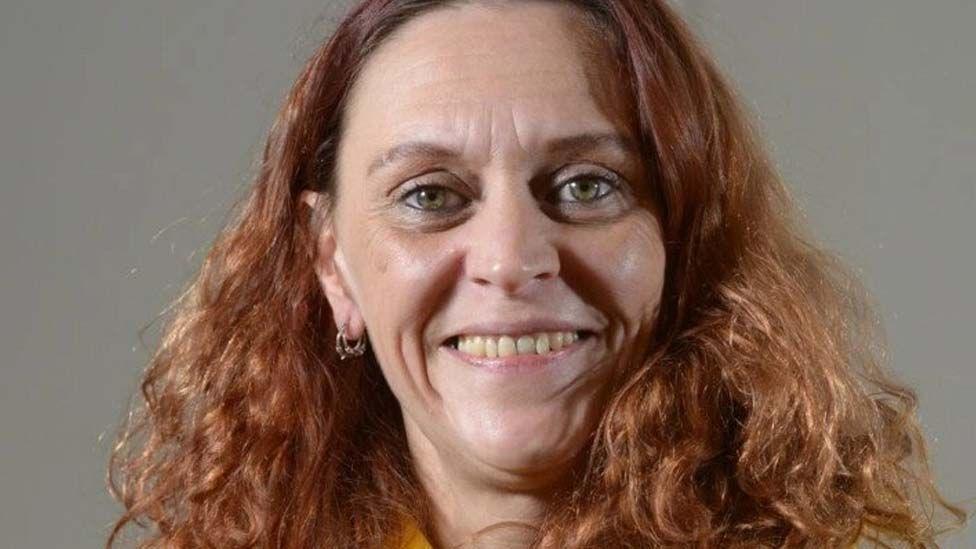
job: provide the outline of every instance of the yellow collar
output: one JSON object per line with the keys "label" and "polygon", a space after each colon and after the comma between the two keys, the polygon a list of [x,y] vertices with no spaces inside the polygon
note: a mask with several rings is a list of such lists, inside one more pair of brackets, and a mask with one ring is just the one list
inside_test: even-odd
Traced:
{"label": "yellow collar", "polygon": [[433,549],[433,547],[413,521],[405,521],[400,539],[399,545],[394,545],[392,549]]}

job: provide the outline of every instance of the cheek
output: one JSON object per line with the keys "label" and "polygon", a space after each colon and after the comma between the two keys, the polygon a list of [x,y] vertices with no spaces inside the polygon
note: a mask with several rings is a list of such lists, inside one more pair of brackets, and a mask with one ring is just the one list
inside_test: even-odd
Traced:
{"label": "cheek", "polygon": [[663,286],[665,266],[665,251],[659,223],[653,215],[643,209],[631,215],[625,222],[615,224],[612,228],[593,232],[592,238],[585,240],[586,250],[581,250],[602,283],[609,315],[622,322],[625,333],[631,336],[650,322],[660,302]]}
{"label": "cheek", "polygon": [[660,300],[663,287],[665,266],[665,252],[659,224],[655,218],[649,216],[637,225],[619,245],[620,261],[618,271],[619,287],[622,294],[629,297],[631,301],[645,308],[656,307]]}
{"label": "cheek", "polygon": [[357,256],[357,271],[361,274],[360,279],[366,283],[364,289],[369,295],[363,296],[373,309],[383,313],[375,319],[380,320],[385,317],[399,317],[401,313],[413,308],[406,305],[423,301],[423,296],[432,290],[430,273],[437,270],[439,264],[443,263],[448,248],[434,236],[403,233],[385,228],[363,228]]}
{"label": "cheek", "polygon": [[370,333],[374,352],[385,371],[392,387],[405,376],[404,369],[417,368],[420,375],[423,362],[423,329],[445,292],[449,290],[454,254],[452,243],[441,235],[429,234],[407,233],[385,228],[362,231],[356,256],[356,270],[362,283],[359,305]]}

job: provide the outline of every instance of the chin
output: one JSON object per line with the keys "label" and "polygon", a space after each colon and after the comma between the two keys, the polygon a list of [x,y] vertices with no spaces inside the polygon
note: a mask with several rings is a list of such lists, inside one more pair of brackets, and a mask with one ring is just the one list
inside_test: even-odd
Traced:
{"label": "chin", "polygon": [[562,418],[558,421],[545,421],[543,417],[532,420],[531,415],[517,414],[485,414],[462,434],[464,445],[475,460],[495,472],[516,478],[557,476],[567,468],[586,443],[592,430],[573,422],[570,418]]}

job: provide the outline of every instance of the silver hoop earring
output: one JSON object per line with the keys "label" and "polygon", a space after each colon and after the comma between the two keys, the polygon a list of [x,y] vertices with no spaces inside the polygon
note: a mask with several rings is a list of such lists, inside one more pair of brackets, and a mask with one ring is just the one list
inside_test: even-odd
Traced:
{"label": "silver hoop earring", "polygon": [[345,335],[345,328],[347,324],[343,323],[339,330],[336,339],[336,350],[341,360],[345,360],[351,357],[361,357],[365,352],[367,344],[367,336],[364,330],[363,337],[356,341],[354,346],[351,346]]}

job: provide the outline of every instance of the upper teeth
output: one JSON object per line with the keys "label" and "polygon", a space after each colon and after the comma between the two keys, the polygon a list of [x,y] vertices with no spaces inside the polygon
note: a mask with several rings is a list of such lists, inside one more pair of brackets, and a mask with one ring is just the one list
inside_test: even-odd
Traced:
{"label": "upper teeth", "polygon": [[540,333],[518,336],[485,336],[481,335],[465,336],[459,336],[457,348],[461,351],[471,355],[491,358],[527,354],[543,354],[553,351],[557,351],[579,339],[579,333],[574,331],[566,331],[564,332],[556,332]]}

